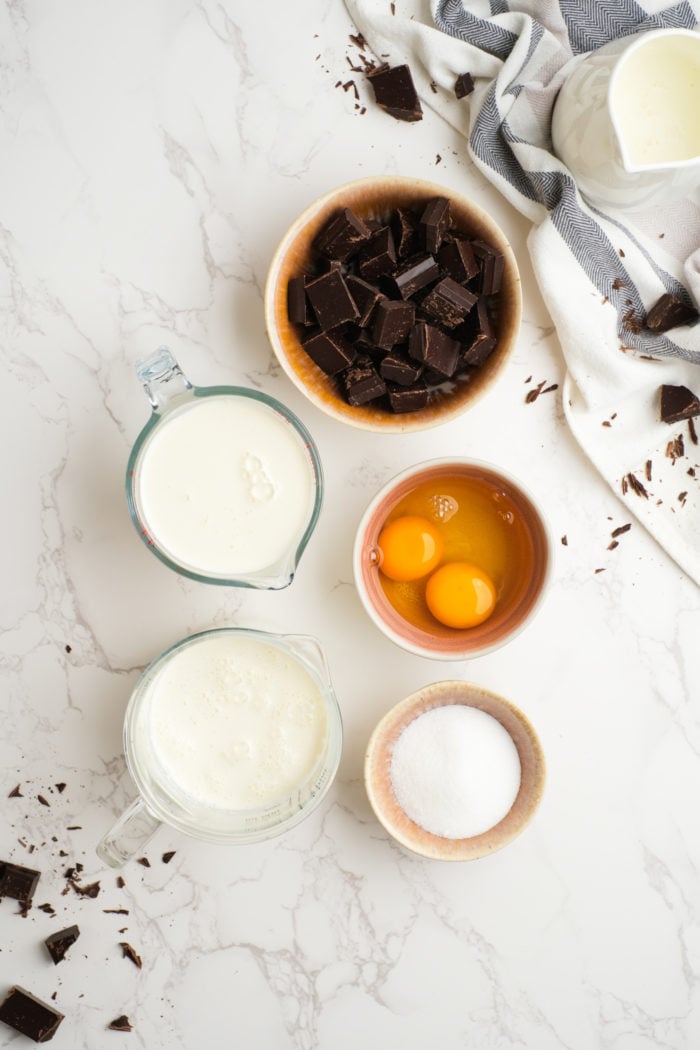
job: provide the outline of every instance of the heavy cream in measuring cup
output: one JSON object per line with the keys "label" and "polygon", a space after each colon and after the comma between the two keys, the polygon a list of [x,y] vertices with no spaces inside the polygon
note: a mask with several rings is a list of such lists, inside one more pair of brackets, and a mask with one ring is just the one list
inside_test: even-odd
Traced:
{"label": "heavy cream in measuring cup", "polygon": [[175,653],[151,683],[146,724],[157,780],[176,797],[201,807],[234,810],[250,810],[284,800],[314,774],[325,754],[328,731],[326,710],[321,690],[307,670],[289,653],[257,639],[229,634],[206,638]]}
{"label": "heavy cream in measuring cup", "polygon": [[313,464],[300,435],[279,413],[264,403],[248,397],[221,395],[197,399],[177,410],[156,427],[144,446],[136,467],[136,501],[148,534],[171,560],[195,572],[223,577],[258,572],[276,564],[296,547],[311,517],[316,485]]}

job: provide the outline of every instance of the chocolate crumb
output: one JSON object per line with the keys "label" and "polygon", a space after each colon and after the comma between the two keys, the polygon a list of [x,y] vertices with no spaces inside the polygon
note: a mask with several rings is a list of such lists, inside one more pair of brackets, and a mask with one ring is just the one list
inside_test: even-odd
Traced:
{"label": "chocolate crumb", "polygon": [[32,899],[21,902],[17,914],[21,915],[25,919],[32,907]]}
{"label": "chocolate crumb", "polygon": [[621,526],[620,526],[613,530],[611,534],[612,538],[615,538],[631,530],[631,523],[627,523]]}
{"label": "chocolate crumb", "polygon": [[113,914],[128,915],[130,914],[129,910],[124,908],[116,908],[114,909],[103,909],[103,913],[109,914]]}
{"label": "chocolate crumb", "polygon": [[645,476],[648,482],[652,480],[652,462],[650,459],[645,462]]}
{"label": "chocolate crumb", "polygon": [[20,790],[20,784],[17,784],[8,795],[8,798],[24,797]]}
{"label": "chocolate crumb", "polygon": [[66,787],[67,786],[65,782],[61,782],[54,785],[59,793],[62,794]]}
{"label": "chocolate crumb", "polygon": [[561,536],[561,544],[565,546],[568,546],[568,539],[566,535]]}
{"label": "chocolate crumb", "polygon": [[623,258],[625,257],[625,253],[621,247],[618,251],[620,257]]}
{"label": "chocolate crumb", "polygon": [[174,856],[176,851],[168,851],[162,854],[162,862],[168,865]]}
{"label": "chocolate crumb", "polygon": [[436,84],[434,80],[431,80],[429,85],[433,93],[438,93],[438,89]]}
{"label": "chocolate crumb", "polygon": [[606,568],[603,567],[595,569],[595,574],[597,574],[601,573],[605,571],[605,569]]}
{"label": "chocolate crumb", "polygon": [[52,916],[56,914],[55,910],[50,903],[44,903],[40,905],[39,904],[38,909]]}
{"label": "chocolate crumb", "polygon": [[107,1026],[108,1030],[112,1030],[122,1032],[130,1032],[134,1029],[130,1023],[127,1015],[121,1015],[116,1018]]}
{"label": "chocolate crumb", "polygon": [[[633,473],[628,473],[626,476],[626,480],[629,486],[636,495],[645,498],[643,499],[648,499],[648,493],[645,487]],[[626,489],[622,490],[626,492]]]}
{"label": "chocolate crumb", "polygon": [[55,1001],[57,997],[57,991],[54,991],[51,996],[50,998]]}
{"label": "chocolate crumb", "polygon": [[65,829],[69,831],[78,830],[82,830],[82,826],[76,825],[74,826],[69,826]]}
{"label": "chocolate crumb", "polygon": [[68,644],[66,644],[65,647],[65,651],[68,655],[69,654],[72,652],[72,647]]}
{"label": "chocolate crumb", "polygon": [[606,550],[611,551],[613,550],[619,546],[619,542],[617,540],[613,540],[608,546]]}
{"label": "chocolate crumb", "polygon": [[390,11],[392,16],[394,16],[396,11],[396,6],[394,0],[390,3]]}
{"label": "chocolate crumb", "polygon": [[665,454],[672,462],[675,465],[676,460],[684,455],[684,443],[682,435],[680,434],[667,443]]}
{"label": "chocolate crumb", "polygon": [[367,43],[362,33],[358,32],[357,34],[349,34],[349,38],[352,43],[361,51],[366,49]]}
{"label": "chocolate crumb", "polygon": [[688,426],[689,434],[691,441],[694,445],[698,445],[698,437],[693,418],[689,418],[687,422],[688,422]]}
{"label": "chocolate crumb", "polygon": [[120,875],[118,875],[116,879],[116,884],[118,888],[124,888],[126,884],[124,878]]}
{"label": "chocolate crumb", "polygon": [[626,327],[628,331],[634,334],[640,333],[643,327],[641,322],[634,313],[634,309],[630,308],[625,314],[622,319],[622,322]]}
{"label": "chocolate crumb", "polygon": [[687,474],[692,477],[695,478],[696,474],[695,467],[691,467],[687,469]]}
{"label": "chocolate crumb", "polygon": [[626,287],[626,283],[621,278],[617,277],[612,282],[612,290],[618,290],[624,287]]}
{"label": "chocolate crumb", "polygon": [[677,498],[681,504],[681,505],[685,505],[686,499],[688,494],[687,491],[682,491],[684,492],[679,493]]}
{"label": "chocolate crumb", "polygon": [[612,425],[610,421],[606,420],[605,420],[600,424],[604,427],[610,428]]}
{"label": "chocolate crumb", "polygon": [[145,856],[143,857],[138,858],[137,862],[143,866],[145,867],[149,867],[151,866],[149,861]]}
{"label": "chocolate crumb", "polygon": [[435,164],[437,165],[441,163],[442,159],[441,155],[438,153],[436,156]]}
{"label": "chocolate crumb", "polygon": [[127,942],[119,942],[119,945],[122,949],[124,958],[129,958],[136,967],[140,969],[142,968],[142,960],[131,945]]}
{"label": "chocolate crumb", "polygon": [[43,806],[50,807],[50,804],[43,795],[40,794],[36,796],[38,800]]}

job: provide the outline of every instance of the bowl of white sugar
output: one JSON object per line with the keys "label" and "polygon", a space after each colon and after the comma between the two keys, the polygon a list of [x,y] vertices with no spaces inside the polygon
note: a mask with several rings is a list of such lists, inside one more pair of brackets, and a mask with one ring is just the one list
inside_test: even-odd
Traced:
{"label": "bowl of white sugar", "polygon": [[441,860],[473,860],[487,855],[510,843],[530,823],[542,796],[545,778],[545,760],[538,737],[525,715],[507,700],[476,685],[460,681],[443,681],[427,686],[400,702],[383,717],[371,736],[365,759],[365,783],[369,800],[380,823],[402,846],[426,858]]}

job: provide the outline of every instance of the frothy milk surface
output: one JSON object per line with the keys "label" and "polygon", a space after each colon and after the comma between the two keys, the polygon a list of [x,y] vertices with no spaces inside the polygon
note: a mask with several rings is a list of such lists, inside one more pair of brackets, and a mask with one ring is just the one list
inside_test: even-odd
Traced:
{"label": "frothy milk surface", "polygon": [[700,156],[700,40],[681,35],[669,35],[656,38],[638,47],[622,63],[612,89],[612,106],[629,159],[635,165],[648,165],[668,163]]}
{"label": "frothy milk surface", "polygon": [[147,723],[151,749],[162,783],[199,805],[234,810],[254,809],[284,798],[311,775],[325,749],[328,729],[324,700],[319,687],[304,667],[288,654],[274,646],[244,636],[228,635],[203,639],[177,652],[157,675],[150,688]]}
{"label": "frothy milk surface", "polygon": [[310,518],[315,494],[314,468],[302,440],[292,426],[272,408],[250,398],[224,395],[197,399],[155,429],[145,445],[137,467],[136,498],[150,535],[172,559],[196,571],[216,575],[251,573],[271,567],[297,544]]}

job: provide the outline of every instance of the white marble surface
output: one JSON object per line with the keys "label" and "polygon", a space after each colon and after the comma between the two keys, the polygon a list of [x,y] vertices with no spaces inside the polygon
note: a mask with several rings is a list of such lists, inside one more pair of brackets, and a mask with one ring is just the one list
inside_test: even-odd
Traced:
{"label": "white marble surface", "polygon": [[[0,902],[0,995],[13,982],[56,1002],[67,1016],[52,1046],[96,1050],[125,1043],[154,1050],[234,1046],[267,1050],[405,1050],[525,1047],[531,1050],[696,1048],[700,1039],[700,731],[696,696],[700,670],[698,591],[637,524],[608,552],[611,530],[631,519],[567,433],[558,391],[524,404],[530,386],[563,381],[559,349],[527,263],[525,224],[469,166],[460,139],[430,111],[419,125],[403,126],[369,107],[362,117],[335,81],[348,79],[349,24],[341,4],[252,5],[247,3],[7,0],[0,13],[0,261],[4,510],[0,602],[2,692],[0,857],[35,865],[44,872],[35,904],[50,901],[59,914],[18,916],[13,900]],[[525,319],[515,356],[492,394],[461,420],[422,435],[380,438],[343,428],[307,404],[274,363],[262,323],[262,290],[271,253],[288,223],[316,196],[348,178],[386,172],[433,178],[471,195],[497,217],[516,248],[524,277]],[[222,848],[186,840],[164,827],[146,850],[152,866],[128,865],[122,890],[94,856],[94,844],[134,791],[124,771],[120,731],[124,707],[141,668],[165,646],[195,630],[222,624],[311,632],[324,645],[345,719],[346,739],[339,777],[322,809],[283,838],[250,847]],[[283,400],[301,416],[318,442],[328,478],[324,511],[293,586],[281,593],[228,592],[181,580],[150,556],[130,524],[122,489],[127,454],[149,411],[132,369],[137,356],[168,342],[193,382],[251,384]],[[360,513],[378,486],[401,468],[430,456],[462,453],[487,459],[520,476],[538,496],[557,540],[555,580],[537,619],[505,649],[467,664],[447,665],[411,657],[386,642],[364,615],[351,580],[351,544]],[[546,797],[532,826],[506,850],[478,863],[447,865],[419,860],[394,846],[372,815],[361,783],[362,757],[370,731],[384,711],[414,688],[447,677],[461,677],[500,692],[525,710],[539,732],[549,761]],[[73,921],[83,932],[69,959],[54,969],[40,941]],[[79,860],[102,887],[96,900],[61,894],[64,867]],[[130,1036],[105,1030],[123,1012],[135,1026]],[[123,938],[143,956],[141,972],[121,955]],[[2,1027],[0,1046],[26,1043]],[[5,798],[19,781],[24,798]]]}

